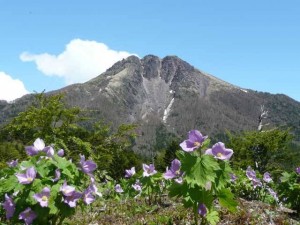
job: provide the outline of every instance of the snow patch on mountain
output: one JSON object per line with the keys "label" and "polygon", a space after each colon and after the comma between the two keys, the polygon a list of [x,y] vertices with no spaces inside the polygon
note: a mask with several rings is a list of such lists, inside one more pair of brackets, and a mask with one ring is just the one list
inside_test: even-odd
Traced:
{"label": "snow patch on mountain", "polygon": [[163,120],[163,121],[165,124],[168,117],[171,110],[172,105],[174,102],[174,98],[172,98],[168,106],[164,111]]}

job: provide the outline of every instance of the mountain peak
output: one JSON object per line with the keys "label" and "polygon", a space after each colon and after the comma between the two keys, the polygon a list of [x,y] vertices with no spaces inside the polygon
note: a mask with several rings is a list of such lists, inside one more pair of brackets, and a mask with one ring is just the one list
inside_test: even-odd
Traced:
{"label": "mountain peak", "polygon": [[130,62],[136,62],[134,63],[140,62],[140,58],[139,57],[135,55],[132,55],[130,56],[125,59],[122,60]]}
{"label": "mountain peak", "polygon": [[[101,120],[110,121],[114,127],[124,123],[137,123],[142,134],[136,142],[140,152],[147,151],[157,141],[167,135],[162,133],[185,136],[190,129],[198,129],[208,135],[222,133],[226,130],[237,131],[253,129],[257,129],[257,120],[260,110],[262,104],[273,113],[269,123],[275,125],[286,125],[295,124],[295,129],[299,134],[300,128],[299,124],[300,103],[282,96],[277,96],[270,94],[265,94],[249,90],[244,90],[203,72],[176,56],[168,56],[161,58],[154,55],[146,55],[143,59],[133,55],[116,63],[104,73],[86,83],[68,86],[60,90],[54,91],[50,94],[62,92],[66,95],[65,101],[71,106],[77,106],[90,112],[90,116],[94,121]],[[6,104],[0,101],[0,122],[25,108],[31,100],[23,97],[15,104]]]}

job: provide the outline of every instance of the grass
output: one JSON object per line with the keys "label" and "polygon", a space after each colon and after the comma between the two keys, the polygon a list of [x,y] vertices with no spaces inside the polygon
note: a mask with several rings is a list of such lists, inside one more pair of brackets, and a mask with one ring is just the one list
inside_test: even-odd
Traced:
{"label": "grass", "polygon": [[[144,199],[131,199],[126,201],[117,201],[111,200],[105,201],[105,208],[102,201],[96,202],[93,207],[90,207],[87,212],[79,212],[73,217],[66,220],[66,225],[80,225],[84,224],[88,225],[107,225],[111,224],[118,225],[176,225],[193,225],[193,215],[191,210],[185,209],[181,203],[174,201],[167,200],[164,204],[158,204],[148,205]],[[233,224],[242,225],[264,225],[268,224],[281,225],[300,225],[300,218],[293,218],[294,215],[288,209],[273,206],[257,201],[247,201],[243,199],[239,199],[239,205],[236,213],[231,213],[221,208],[217,204],[216,206],[219,210],[220,217],[221,219],[218,225],[229,225]]]}

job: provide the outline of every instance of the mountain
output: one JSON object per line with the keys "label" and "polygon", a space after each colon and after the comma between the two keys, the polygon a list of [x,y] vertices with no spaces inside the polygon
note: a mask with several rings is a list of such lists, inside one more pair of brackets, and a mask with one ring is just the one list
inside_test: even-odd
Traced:
{"label": "mountain", "polygon": [[[67,105],[78,106],[83,109],[89,110],[91,116],[94,120],[103,119],[117,126],[123,123],[134,123],[138,124],[139,137],[136,145],[139,151],[146,154],[154,145],[159,146],[168,136],[173,135],[185,138],[188,131],[195,128],[206,134],[218,137],[226,130],[234,131],[251,130],[257,129],[261,105],[268,111],[268,117],[264,123],[270,123],[269,127],[281,126],[291,127],[300,140],[300,103],[284,95],[279,94],[275,95],[241,88],[228,83],[195,68],[186,62],[175,56],[168,56],[162,59],[156,56],[148,55],[141,59],[135,56],[131,56],[116,63],[104,73],[85,83],[71,85],[56,91],[49,92],[48,94],[65,93]],[[0,102],[1,123],[10,118],[18,112],[25,109],[26,105],[31,101],[33,95],[27,95],[11,104]]]}

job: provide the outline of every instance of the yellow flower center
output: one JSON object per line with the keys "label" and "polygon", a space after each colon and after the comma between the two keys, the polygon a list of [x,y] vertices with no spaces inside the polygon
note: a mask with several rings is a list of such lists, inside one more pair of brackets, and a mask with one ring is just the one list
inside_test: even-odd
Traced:
{"label": "yellow flower center", "polygon": [[41,201],[47,201],[48,199],[48,197],[47,196],[43,196],[41,199],[43,200]]}
{"label": "yellow flower center", "polygon": [[195,143],[194,141],[194,146],[197,147],[201,146],[201,143],[196,141]]}
{"label": "yellow flower center", "polygon": [[29,182],[33,181],[33,178],[29,177],[27,179],[28,183]]}
{"label": "yellow flower center", "polygon": [[221,153],[217,153],[217,157],[222,157],[224,155]]}
{"label": "yellow flower center", "polygon": [[72,190],[63,190],[64,194],[66,195],[72,192],[70,191]]}

